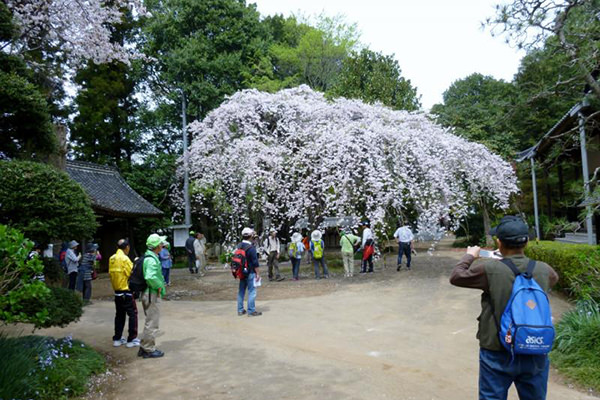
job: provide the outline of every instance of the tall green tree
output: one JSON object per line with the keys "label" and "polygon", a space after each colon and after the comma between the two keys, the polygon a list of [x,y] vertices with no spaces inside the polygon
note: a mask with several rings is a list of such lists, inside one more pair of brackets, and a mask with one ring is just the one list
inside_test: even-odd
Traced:
{"label": "tall green tree", "polygon": [[[32,158],[43,159],[49,153],[55,150],[56,146],[50,114],[50,109],[43,93],[35,82],[35,74],[25,63],[21,58],[0,51],[0,134],[3,138],[0,142],[0,157],[19,158]],[[4,46],[11,41],[16,32],[11,13],[4,2],[0,2],[0,45]]]}
{"label": "tall green tree", "polygon": [[392,108],[412,111],[420,108],[419,96],[417,94],[417,89],[412,86],[410,81],[401,76],[400,66],[393,56],[389,56],[367,49],[363,49],[358,53],[354,53],[343,61],[342,69],[336,83],[330,91],[330,95],[361,99],[368,103],[380,102]]}
{"label": "tall green tree", "polygon": [[182,93],[186,95],[188,120],[201,119],[211,110],[219,105],[226,96],[246,87],[245,80],[253,66],[259,63],[267,48],[267,34],[259,19],[259,15],[255,5],[246,5],[245,0],[170,0],[162,1],[152,0],[147,2],[148,10],[151,14],[144,26],[144,37],[145,53],[156,60],[147,64],[150,87],[157,96],[154,102],[172,110],[168,115],[175,120],[168,126],[180,126],[178,119],[180,114]]}
{"label": "tall green tree", "polygon": [[519,150],[518,141],[510,125],[510,115],[515,99],[515,89],[513,85],[502,80],[497,80],[490,76],[476,73],[455,82],[443,94],[443,104],[437,104],[432,107],[431,113],[437,115],[437,121],[444,126],[454,128],[455,133],[470,140],[484,144],[493,151],[509,159]]}

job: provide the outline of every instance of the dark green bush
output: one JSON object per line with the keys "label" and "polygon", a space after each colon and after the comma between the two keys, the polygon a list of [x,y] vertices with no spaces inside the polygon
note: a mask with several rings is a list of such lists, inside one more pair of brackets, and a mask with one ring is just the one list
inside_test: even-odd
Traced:
{"label": "dark green bush", "polygon": [[45,328],[55,326],[63,327],[69,324],[69,323],[78,321],[83,312],[83,302],[81,297],[78,292],[58,287],[51,287],[51,295],[46,306],[49,312],[48,320],[43,324],[39,326]]}
{"label": "dark green bush", "polygon": [[51,284],[62,283],[64,278],[65,274],[61,265],[59,261],[55,258],[43,257],[42,261],[44,268],[44,273],[45,279],[47,284]]}
{"label": "dark green bush", "polygon": [[11,338],[0,336],[0,354],[2,354],[2,363],[0,363],[0,399],[65,399],[82,395],[86,392],[88,379],[91,375],[100,373],[105,370],[105,360],[101,355],[83,343],[68,337],[61,339],[56,339],[48,337],[34,336]]}
{"label": "dark green bush", "polygon": [[526,247],[525,252],[527,256],[533,259],[543,261],[547,263],[553,267],[559,275],[560,279],[558,285],[559,288],[571,297],[577,300],[583,300],[592,299],[596,301],[600,301],[600,250],[599,246],[591,245],[541,241],[537,243],[532,242]]}
{"label": "dark green bush", "polygon": [[600,310],[598,304],[592,301],[582,301],[577,304],[576,308],[564,314],[556,327],[556,336],[554,348],[551,354],[552,363],[563,373],[576,382],[596,391],[600,391]]}
{"label": "dark green bush", "polygon": [[13,161],[0,161],[0,219],[0,223],[19,229],[28,238],[44,244],[49,238],[64,239],[91,237],[96,229],[97,225],[90,201],[83,189],[64,172],[56,170],[49,165],[31,162]]}

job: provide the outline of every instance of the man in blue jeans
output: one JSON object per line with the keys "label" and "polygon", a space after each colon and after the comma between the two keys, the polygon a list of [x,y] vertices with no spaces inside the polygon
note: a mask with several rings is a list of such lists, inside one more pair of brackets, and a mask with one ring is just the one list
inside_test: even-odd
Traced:
{"label": "man in blue jeans", "polygon": [[[547,355],[510,354],[500,343],[498,325],[507,303],[511,296],[515,275],[509,267],[497,259],[487,258],[476,261],[480,253],[480,247],[467,247],[467,252],[453,270],[449,282],[456,286],[483,290],[481,301],[482,310],[479,318],[479,327],[477,335],[480,346],[479,400],[506,400],[509,388],[513,382],[521,400],[542,400],[546,399],[549,363]],[[499,250],[503,257],[511,260],[520,272],[526,272],[529,259],[523,254],[528,242],[528,227],[520,217],[506,215],[490,233],[496,239]],[[540,261],[536,261],[532,276],[546,293],[558,280],[558,275],[550,266]]]}
{"label": "man in blue jeans", "polygon": [[[237,247],[245,249],[249,272],[247,279],[240,279],[238,292],[237,305],[238,315],[241,316],[247,314],[250,316],[259,316],[263,314],[255,310],[256,288],[253,281],[260,278],[259,271],[259,265],[257,252],[252,242],[252,238],[254,234],[253,229],[247,227],[242,230],[242,241]],[[247,312],[244,308],[244,300],[246,289],[248,290]]]}

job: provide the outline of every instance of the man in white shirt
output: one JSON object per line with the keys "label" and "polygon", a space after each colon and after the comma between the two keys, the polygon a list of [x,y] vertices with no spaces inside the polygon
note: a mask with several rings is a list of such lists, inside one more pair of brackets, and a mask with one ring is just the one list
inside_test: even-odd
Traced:
{"label": "man in white shirt", "polygon": [[268,268],[268,277],[269,281],[274,281],[272,280],[281,281],[285,279],[285,278],[281,276],[279,271],[278,260],[280,252],[280,242],[277,236],[277,231],[274,229],[270,229],[269,235],[265,241],[264,246],[264,250],[268,256],[267,262]]}
{"label": "man in white shirt", "polygon": [[200,271],[202,277],[207,272],[206,259],[205,255],[206,243],[206,239],[202,233],[196,233],[196,238],[193,244],[196,261],[195,260],[196,272],[197,273]]}
{"label": "man in white shirt", "polygon": [[394,238],[398,241],[399,247],[398,253],[397,268],[398,272],[401,268],[402,264],[401,263],[403,253],[406,257],[407,261],[407,270],[411,270],[411,254],[413,247],[414,236],[409,226],[405,225],[398,228],[394,234]]}
{"label": "man in white shirt", "polygon": [[[374,271],[373,265],[374,243],[374,236],[372,231],[370,228],[370,222],[366,221],[361,223],[363,227],[362,240],[362,246],[363,256],[360,273],[373,273]],[[369,269],[367,271],[367,264]]]}

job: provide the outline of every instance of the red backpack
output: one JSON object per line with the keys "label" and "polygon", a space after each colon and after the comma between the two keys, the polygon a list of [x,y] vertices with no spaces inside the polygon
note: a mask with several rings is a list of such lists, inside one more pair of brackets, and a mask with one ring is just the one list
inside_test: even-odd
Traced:
{"label": "red backpack", "polygon": [[251,246],[251,245],[244,244],[235,250],[231,258],[231,263],[230,265],[232,274],[235,279],[243,280],[247,278],[250,273],[248,263],[246,252]]}

